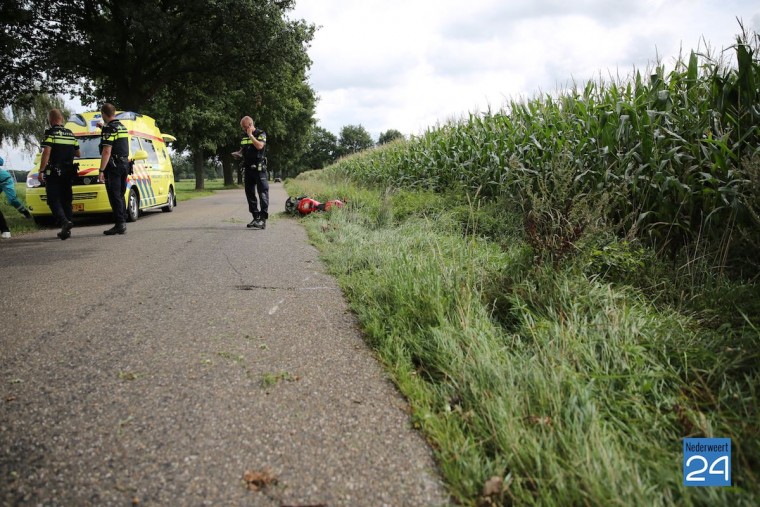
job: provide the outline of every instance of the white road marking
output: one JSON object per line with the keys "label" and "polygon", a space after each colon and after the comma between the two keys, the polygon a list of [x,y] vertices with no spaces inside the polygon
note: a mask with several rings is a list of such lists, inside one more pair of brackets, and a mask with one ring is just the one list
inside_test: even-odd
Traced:
{"label": "white road marking", "polygon": [[279,307],[279,305],[283,303],[285,299],[284,298],[279,301],[269,310],[268,314],[271,315],[272,315],[278,311]]}

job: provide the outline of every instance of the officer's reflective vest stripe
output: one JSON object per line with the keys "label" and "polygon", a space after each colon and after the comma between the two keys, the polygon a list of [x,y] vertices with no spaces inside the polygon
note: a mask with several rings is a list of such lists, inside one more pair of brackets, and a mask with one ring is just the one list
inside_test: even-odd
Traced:
{"label": "officer's reflective vest stripe", "polygon": [[129,131],[125,128],[120,128],[102,137],[106,141],[112,142],[120,139],[129,138]]}
{"label": "officer's reflective vest stripe", "polygon": [[59,144],[62,145],[78,145],[78,141],[73,137],[62,135],[64,136],[55,135],[51,135],[44,140],[42,144],[45,145]]}
{"label": "officer's reflective vest stripe", "polygon": [[74,146],[78,148],[78,141],[71,132],[59,126],[56,126],[46,131],[47,136],[42,143],[43,146],[63,145]]}

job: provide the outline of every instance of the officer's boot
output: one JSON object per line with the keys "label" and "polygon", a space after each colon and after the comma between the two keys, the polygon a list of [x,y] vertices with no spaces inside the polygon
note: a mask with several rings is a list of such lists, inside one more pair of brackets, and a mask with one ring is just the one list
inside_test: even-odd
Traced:
{"label": "officer's boot", "polygon": [[126,234],[127,228],[126,229],[126,224],[122,223],[121,224],[117,224],[113,227],[103,232],[104,235],[114,235],[118,234],[121,235]]}
{"label": "officer's boot", "polygon": [[70,232],[73,226],[73,222],[69,220],[65,220],[62,225],[61,231],[56,235],[62,240],[66,240],[71,236],[71,232]]}

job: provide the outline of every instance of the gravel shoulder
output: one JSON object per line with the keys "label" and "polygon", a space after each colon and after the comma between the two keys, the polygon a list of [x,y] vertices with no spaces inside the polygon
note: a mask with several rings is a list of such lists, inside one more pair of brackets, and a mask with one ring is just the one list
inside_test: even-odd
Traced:
{"label": "gravel shoulder", "polygon": [[[389,380],[365,343],[336,283],[326,272],[298,221],[278,214],[287,197],[279,183],[271,187],[272,217],[265,232],[245,228],[249,218],[242,190],[224,191],[207,198],[183,202],[170,214],[153,211],[129,226],[126,236],[102,236],[109,223],[78,225],[64,243],[48,230],[0,242],[0,499],[7,505],[290,505],[403,506],[444,505],[449,502],[427,443],[411,426],[407,404]],[[259,491],[248,477],[268,483]]]}

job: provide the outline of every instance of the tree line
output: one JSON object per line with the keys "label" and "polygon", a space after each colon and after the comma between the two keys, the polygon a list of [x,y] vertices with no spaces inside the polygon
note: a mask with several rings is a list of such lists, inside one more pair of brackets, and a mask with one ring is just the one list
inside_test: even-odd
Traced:
{"label": "tree line", "polygon": [[[269,169],[275,176],[293,176],[304,170],[320,168],[341,157],[376,145],[362,125],[346,125],[337,137],[317,125],[315,118],[316,94],[308,82],[307,72],[311,64],[307,51],[317,28],[313,24],[288,17],[296,0],[98,0],[10,0],[0,5],[0,141],[23,145],[31,152],[45,128],[47,108],[63,106],[62,93],[78,97],[84,104],[110,102],[119,109],[137,111],[156,118],[160,128],[178,139],[172,146],[179,159],[192,164],[197,189],[202,189],[208,166],[221,165],[225,184],[233,184],[236,164],[230,154],[238,148],[241,134],[238,119],[251,114],[257,126],[267,130]],[[378,139],[379,145],[403,136],[398,130],[387,130]]]}
{"label": "tree line", "polygon": [[320,169],[329,165],[341,157],[345,156],[396,140],[406,138],[401,132],[395,129],[390,129],[380,134],[376,144],[367,130],[361,125],[347,125],[342,128],[338,136],[316,124],[311,130],[306,150],[301,158],[300,166],[302,170]]}
{"label": "tree line", "polygon": [[[306,170],[320,169],[329,165],[336,161],[341,157],[400,139],[405,139],[404,135],[396,129],[390,129],[380,134],[376,143],[372,138],[369,132],[361,125],[347,125],[342,128],[338,136],[323,128],[318,125],[313,125],[310,131],[305,150],[301,156],[295,170],[287,173],[273,172],[270,177],[287,177],[294,176]],[[192,154],[186,153],[175,153],[172,158],[175,176],[182,179],[194,177]],[[223,168],[221,162],[218,158],[211,158],[206,161],[204,169],[206,178],[212,180],[223,176]],[[242,175],[238,166],[237,178],[239,184],[241,181]]]}
{"label": "tree line", "polygon": [[[203,188],[204,161],[215,156],[223,163],[225,183],[233,183],[232,151],[238,148],[241,132],[237,120],[250,114],[268,133],[271,170],[284,173],[297,169],[313,125],[316,97],[306,77],[311,63],[307,51],[315,32],[315,25],[288,17],[295,0],[125,0],[10,0],[0,5],[0,109],[14,119],[42,95],[76,95],[84,104],[111,102],[121,110],[134,110],[157,118],[162,130],[176,136],[175,151],[192,153],[197,188]],[[0,140],[17,142],[22,134],[7,121],[0,124]]]}

